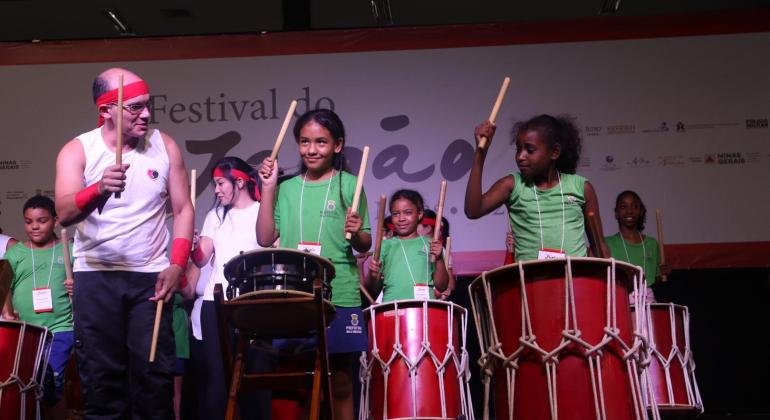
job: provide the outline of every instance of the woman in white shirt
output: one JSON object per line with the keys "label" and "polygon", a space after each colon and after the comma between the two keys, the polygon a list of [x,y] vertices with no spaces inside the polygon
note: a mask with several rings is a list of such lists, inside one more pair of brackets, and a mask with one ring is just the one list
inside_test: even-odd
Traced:
{"label": "woman in white shirt", "polygon": [[228,284],[224,275],[224,264],[241,252],[259,248],[255,231],[260,199],[255,170],[242,159],[235,157],[223,157],[212,170],[216,205],[206,216],[200,238],[192,254],[193,261],[199,268],[211,264],[210,276],[201,276],[199,283],[191,279],[188,287],[195,291],[196,297],[191,316],[193,335],[191,342],[191,362],[198,385],[198,399],[200,418],[213,419],[224,418],[227,399],[227,392],[220,348],[213,295],[214,286],[219,282],[225,290]]}

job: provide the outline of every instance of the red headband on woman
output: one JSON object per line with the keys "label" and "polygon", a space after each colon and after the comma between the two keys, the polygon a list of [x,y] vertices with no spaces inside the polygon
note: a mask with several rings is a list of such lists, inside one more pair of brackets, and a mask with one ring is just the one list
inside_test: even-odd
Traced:
{"label": "red headband on woman", "polygon": [[[260,192],[257,187],[257,180],[244,172],[234,168],[230,169],[230,174],[233,178],[238,179],[242,179],[245,181],[252,181],[255,185],[255,197],[258,202],[261,198]],[[220,167],[215,167],[213,173],[213,177],[226,177],[224,172]]]}
{"label": "red headband on woman", "polygon": [[[146,94],[149,94],[149,89],[147,84],[143,81],[138,81],[123,86],[123,97],[124,101]],[[96,103],[97,109],[104,105],[115,103],[117,103],[118,97],[118,89],[114,89],[106,92],[97,98]],[[97,127],[100,127],[104,124],[104,120],[100,113]]]}

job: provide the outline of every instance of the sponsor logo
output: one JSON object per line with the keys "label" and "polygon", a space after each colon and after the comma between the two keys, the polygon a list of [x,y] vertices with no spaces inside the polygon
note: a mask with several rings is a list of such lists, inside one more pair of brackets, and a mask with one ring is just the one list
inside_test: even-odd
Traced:
{"label": "sponsor logo", "polygon": [[584,168],[591,167],[591,158],[588,156],[582,156],[579,161],[578,166]]}
{"label": "sponsor logo", "polygon": [[761,153],[759,152],[749,152],[745,154],[746,156],[746,163],[759,163],[760,161]]}
{"label": "sponsor logo", "polygon": [[6,194],[6,199],[11,200],[19,200],[26,199],[29,197],[28,196],[27,192],[23,191],[7,191]]}
{"label": "sponsor logo", "polygon": [[355,326],[359,324],[358,314],[351,314],[351,325]]}
{"label": "sponsor logo", "polygon": [[648,167],[652,165],[652,162],[648,159],[642,156],[634,156],[633,158],[626,162],[626,166],[631,167]]}
{"label": "sponsor logo", "polygon": [[642,129],[641,131],[644,133],[656,133],[667,132],[669,131],[669,127],[667,123],[668,122],[662,121],[656,128],[652,128]]}
{"label": "sponsor logo", "polygon": [[709,165],[714,164],[716,164],[717,160],[717,158],[715,154],[706,154],[704,158],[704,163]]}
{"label": "sponsor logo", "polygon": [[52,199],[54,199],[55,195],[55,191],[53,189],[49,190],[40,189],[36,189],[36,195],[39,195],[48,197]]}
{"label": "sponsor logo", "polygon": [[676,132],[683,132],[687,130],[695,130],[712,129],[724,127],[734,127],[740,125],[735,122],[726,122],[704,123],[700,123],[686,124],[679,120],[676,125]]}
{"label": "sponsor logo", "polygon": [[587,136],[596,136],[600,135],[602,131],[602,127],[600,126],[585,126],[585,132]]}
{"label": "sponsor logo", "polygon": [[0,159],[0,170],[12,170],[27,169],[31,167],[32,160],[3,159]]}
{"label": "sponsor logo", "polygon": [[615,163],[615,159],[613,155],[606,155],[604,164],[601,166],[600,170],[611,171],[617,170],[619,169],[617,165]]}
{"label": "sponsor logo", "polygon": [[695,164],[699,164],[704,162],[704,158],[701,156],[691,156],[689,157],[688,158],[688,162],[691,163]]}
{"label": "sponsor logo", "polygon": [[722,165],[738,165],[746,163],[746,159],[741,152],[728,152],[726,153],[718,153],[716,156],[717,164]]}
{"label": "sponsor logo", "polygon": [[359,319],[358,314],[351,314],[351,316],[350,325],[346,325],[346,333],[349,334],[362,334],[363,332],[362,326],[359,325]]}
{"label": "sponsor logo", "polygon": [[609,135],[632,134],[636,132],[636,126],[632,124],[624,124],[622,125],[617,125],[607,126],[607,134]]}
{"label": "sponsor logo", "polygon": [[747,129],[768,128],[768,118],[763,118],[759,119],[746,119],[746,127]]}
{"label": "sponsor logo", "polygon": [[680,167],[685,165],[685,160],[684,156],[680,155],[663,155],[658,157],[658,165],[661,166],[668,167],[666,166]]}
{"label": "sponsor logo", "polygon": [[336,201],[334,200],[328,200],[326,204],[326,211],[330,212],[334,212],[336,209]]}
{"label": "sponsor logo", "polygon": [[148,169],[147,174],[150,179],[154,180],[158,179],[159,175],[158,171],[153,169]]}

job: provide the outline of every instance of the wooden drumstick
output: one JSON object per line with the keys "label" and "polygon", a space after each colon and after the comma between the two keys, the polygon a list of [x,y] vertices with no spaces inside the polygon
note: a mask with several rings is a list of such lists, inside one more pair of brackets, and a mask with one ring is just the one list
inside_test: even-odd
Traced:
{"label": "wooden drumstick", "polygon": [[[659,251],[659,264],[665,264],[665,249],[663,233],[662,218],[660,209],[656,209],[656,221]],[[661,274],[661,281],[666,282],[667,280],[667,275]]]}
{"label": "wooden drumstick", "polygon": [[192,169],[190,175],[190,197],[193,210],[195,210],[196,200],[197,194],[196,190],[197,186],[197,171],[196,169]]}
{"label": "wooden drumstick", "polygon": [[[433,235],[433,241],[439,240],[441,233],[441,229],[445,199],[447,184],[446,180],[442,180],[440,186],[439,202],[436,211],[436,220]],[[431,253],[430,260],[433,263],[435,263],[436,259]]]}
{"label": "wooden drumstick", "polygon": [[60,235],[63,246],[62,252],[65,271],[67,279],[73,279],[73,275],[72,264],[70,259],[68,234],[66,228],[62,228]]}
{"label": "wooden drumstick", "polygon": [[[358,212],[359,203],[363,185],[363,181],[366,170],[369,152],[369,146],[364,146],[363,153],[359,169],[355,191],[352,204],[351,206],[352,212]],[[352,234],[349,232],[344,235],[347,240],[352,240]]]}
{"label": "wooden drumstick", "polygon": [[376,231],[374,251],[373,258],[377,261],[379,261],[380,257],[382,240],[384,235],[384,216],[386,205],[386,200],[387,200],[385,195],[381,195],[379,201],[379,208]]}
{"label": "wooden drumstick", "polygon": [[595,214],[593,212],[589,212],[588,214],[589,230],[591,238],[591,242],[593,246],[592,250],[595,256],[599,258],[606,258],[600,245],[600,238],[598,226],[596,220]]}
{"label": "wooden drumstick", "polygon": [[[123,141],[122,137],[123,121],[123,75],[122,73],[118,75],[118,96],[117,101],[118,117],[116,122],[117,124],[117,138],[115,155],[116,153],[116,165],[122,165],[122,153]],[[121,196],[121,192],[116,192],[114,195],[118,200]]]}
{"label": "wooden drumstick", "polygon": [[[490,122],[494,124],[501,105],[507,91],[510,81],[510,77],[505,77],[491,112],[489,119]],[[486,137],[482,137],[479,142],[478,148],[485,149],[488,143],[488,139]]]}
{"label": "wooden drumstick", "polygon": [[165,300],[161,299],[157,301],[156,309],[156,313],[153,330],[152,336],[151,347],[149,357],[149,362],[154,362],[157,346],[160,324],[164,302]]}
{"label": "wooden drumstick", "polygon": [[451,271],[452,269],[451,252],[451,248],[452,240],[451,236],[447,236],[446,240],[445,253],[444,260],[447,271]]}
{"label": "wooden drumstick", "polygon": [[295,110],[297,105],[297,101],[293,100],[290,104],[289,109],[286,115],[279,133],[270,156],[271,160],[275,160],[279,152],[281,145],[289,124],[294,115]]}

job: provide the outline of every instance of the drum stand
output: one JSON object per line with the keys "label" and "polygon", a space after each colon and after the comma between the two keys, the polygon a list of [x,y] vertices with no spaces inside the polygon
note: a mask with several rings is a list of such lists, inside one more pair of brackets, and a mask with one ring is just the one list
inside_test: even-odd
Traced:
{"label": "drum stand", "polygon": [[[331,303],[323,299],[322,281],[318,277],[314,281],[313,294],[288,290],[278,290],[251,292],[229,301],[224,301],[222,285],[215,285],[214,295],[224,367],[227,377],[225,382],[230,383],[225,420],[239,419],[238,394],[242,388],[258,388],[287,391],[311,389],[309,419],[319,419],[323,410],[323,418],[333,419],[331,407],[331,388],[327,347],[326,327],[336,311]],[[305,370],[255,373],[245,373],[245,358],[250,340],[308,336],[314,333],[316,338],[314,369],[311,373]],[[230,324],[238,330],[235,353],[233,356],[230,341]]]}

